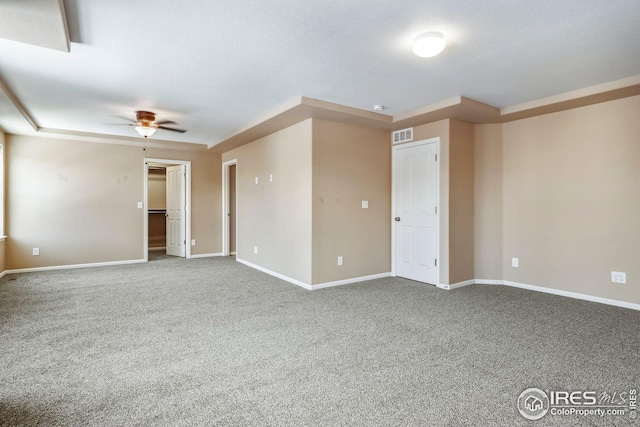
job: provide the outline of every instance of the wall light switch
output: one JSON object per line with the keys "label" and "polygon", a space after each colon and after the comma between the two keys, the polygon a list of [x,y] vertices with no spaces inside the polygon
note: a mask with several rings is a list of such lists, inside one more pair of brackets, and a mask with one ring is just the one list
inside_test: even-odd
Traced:
{"label": "wall light switch", "polygon": [[343,258],[342,256],[338,256],[337,259],[337,264],[338,266],[342,266],[343,264]]}
{"label": "wall light switch", "polygon": [[258,254],[258,247],[256,246],[255,245],[253,250],[254,254]]}
{"label": "wall light switch", "polygon": [[368,209],[368,201],[364,200],[362,202],[362,209]]}
{"label": "wall light switch", "polygon": [[196,241],[197,240],[193,239],[191,241],[191,246],[196,246]]}
{"label": "wall light switch", "polygon": [[137,202],[137,207],[138,209],[142,209],[143,207],[143,202]]}
{"label": "wall light switch", "polygon": [[273,174],[270,174],[269,177],[269,182],[273,182]]}
{"label": "wall light switch", "polygon": [[612,271],[611,274],[611,281],[614,283],[626,284],[626,273],[624,272],[620,272]]}
{"label": "wall light switch", "polygon": [[259,180],[257,176],[255,178],[255,184],[258,184]]}
{"label": "wall light switch", "polygon": [[512,258],[512,267],[519,267],[519,259],[517,258]]}
{"label": "wall light switch", "polygon": [[33,248],[33,253],[32,251],[33,256],[39,256],[39,248]]}

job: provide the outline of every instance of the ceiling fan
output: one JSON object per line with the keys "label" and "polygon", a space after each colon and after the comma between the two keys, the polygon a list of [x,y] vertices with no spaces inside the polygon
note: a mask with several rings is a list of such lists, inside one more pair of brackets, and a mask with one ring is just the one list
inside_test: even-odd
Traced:
{"label": "ceiling fan", "polygon": [[125,119],[132,122],[127,126],[133,126],[138,133],[146,139],[154,134],[159,129],[182,133],[186,133],[186,130],[164,126],[168,124],[177,124],[176,122],[168,120],[156,121],[156,114],[148,111],[136,111],[136,121],[126,118]]}

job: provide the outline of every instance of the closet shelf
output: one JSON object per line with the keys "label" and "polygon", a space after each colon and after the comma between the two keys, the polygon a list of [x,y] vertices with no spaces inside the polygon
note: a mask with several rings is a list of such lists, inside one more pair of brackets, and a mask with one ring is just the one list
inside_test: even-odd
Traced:
{"label": "closet shelf", "polygon": [[148,213],[151,214],[164,214],[166,213],[166,209],[148,209]]}

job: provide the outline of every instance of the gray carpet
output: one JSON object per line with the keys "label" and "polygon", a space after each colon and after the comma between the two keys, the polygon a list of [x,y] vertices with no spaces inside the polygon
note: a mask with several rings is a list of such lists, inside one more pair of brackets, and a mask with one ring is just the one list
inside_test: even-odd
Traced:
{"label": "gray carpet", "polygon": [[[81,426],[158,425],[183,426],[206,425],[370,426],[377,425],[533,425],[516,410],[516,399],[523,389],[623,391],[640,386],[640,312],[506,287],[474,286],[448,291],[401,279],[390,278],[310,292],[224,258],[187,260],[156,256],[147,264],[10,275],[0,281],[0,425],[58,425]],[[561,417],[548,415],[535,425],[638,425],[628,417]]]}

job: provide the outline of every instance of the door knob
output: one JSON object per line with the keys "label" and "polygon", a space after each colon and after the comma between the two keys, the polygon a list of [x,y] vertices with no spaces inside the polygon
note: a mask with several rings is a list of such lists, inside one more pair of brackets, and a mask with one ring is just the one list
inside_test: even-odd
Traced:
{"label": "door knob", "polygon": [[398,222],[400,221],[400,217],[395,217],[395,221],[399,221]]}

